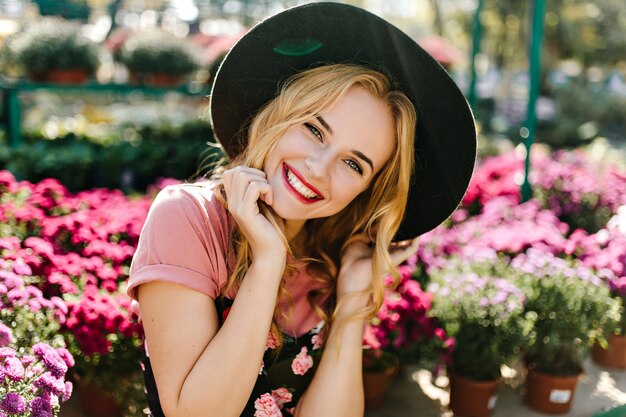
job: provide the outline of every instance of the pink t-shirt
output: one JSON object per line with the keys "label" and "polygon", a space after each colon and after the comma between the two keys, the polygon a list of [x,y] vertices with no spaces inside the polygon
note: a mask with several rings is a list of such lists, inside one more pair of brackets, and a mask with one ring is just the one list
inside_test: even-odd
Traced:
{"label": "pink t-shirt", "polygon": [[[179,284],[207,295],[215,300],[222,293],[229,276],[228,248],[229,230],[236,224],[228,212],[219,201],[213,191],[214,182],[199,182],[201,183],[171,185],[160,191],[150,209],[141,233],[138,245],[131,264],[127,292],[136,301],[136,290],[139,285],[153,281],[165,281]],[[321,319],[310,306],[306,297],[309,291],[319,287],[304,266],[298,268],[293,275],[286,278],[286,289],[294,299],[294,309],[288,320],[278,321],[282,331],[298,337],[308,332],[319,323]],[[226,295],[229,299],[236,296],[236,290]]]}

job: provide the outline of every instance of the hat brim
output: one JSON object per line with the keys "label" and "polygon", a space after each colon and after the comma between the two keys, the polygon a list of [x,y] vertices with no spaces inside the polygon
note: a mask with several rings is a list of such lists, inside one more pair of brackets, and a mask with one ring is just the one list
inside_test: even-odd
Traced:
{"label": "hat brim", "polygon": [[231,158],[241,153],[247,144],[247,126],[258,110],[276,96],[281,83],[294,74],[318,66],[339,63],[356,64],[383,72],[390,77],[396,88],[404,92],[414,105],[417,113],[415,152],[416,165],[411,181],[411,187],[405,216],[394,240],[400,241],[413,238],[434,228],[447,219],[459,204],[468,186],[474,167],[476,152],[476,132],[473,116],[464,96],[444,69],[413,40],[390,23],[360,8],[338,3],[312,3],[286,10],[256,25],[233,46],[220,66],[213,85],[210,114],[215,135]]}

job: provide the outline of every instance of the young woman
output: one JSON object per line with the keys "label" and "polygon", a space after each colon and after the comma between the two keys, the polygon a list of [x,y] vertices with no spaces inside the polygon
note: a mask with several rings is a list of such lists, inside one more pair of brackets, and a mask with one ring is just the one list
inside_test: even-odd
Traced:
{"label": "young woman", "polygon": [[358,8],[332,3],[316,3],[286,11],[257,25],[232,48],[218,72],[212,93],[211,112],[215,132],[231,162],[217,180],[167,187],[158,195],[147,218],[131,268],[128,292],[138,302],[146,336],[145,377],[151,411],[156,416],[363,416],[361,359],[364,324],[382,306],[384,274],[398,278],[394,268],[415,252],[418,235],[438,225],[456,208],[470,179],[475,153],[475,135],[471,115],[463,98],[445,72],[412,41],[388,23]]}

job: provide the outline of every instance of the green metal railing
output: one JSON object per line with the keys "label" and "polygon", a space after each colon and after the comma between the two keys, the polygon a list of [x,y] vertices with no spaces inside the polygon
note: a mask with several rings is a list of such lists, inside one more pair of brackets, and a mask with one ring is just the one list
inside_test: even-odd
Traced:
{"label": "green metal railing", "polygon": [[194,96],[207,95],[210,91],[210,87],[199,83],[192,83],[176,87],[161,88],[142,85],[114,84],[102,84],[93,82],[77,85],[35,83],[24,80],[12,81],[0,81],[0,88],[3,98],[3,110],[2,119],[6,125],[6,129],[10,145],[17,148],[22,144],[21,131],[21,113],[20,94],[40,90],[51,91],[61,93],[81,92],[104,93],[112,93],[127,96],[138,92],[150,96],[161,96],[167,93],[176,92],[186,95]]}

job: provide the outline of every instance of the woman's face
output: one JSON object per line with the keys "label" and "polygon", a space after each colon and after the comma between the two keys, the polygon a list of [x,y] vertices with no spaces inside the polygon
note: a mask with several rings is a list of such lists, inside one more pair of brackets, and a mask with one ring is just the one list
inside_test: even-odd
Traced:
{"label": "woman's face", "polygon": [[305,220],[332,216],[340,211],[369,186],[373,178],[389,158],[394,147],[393,119],[388,106],[361,87],[352,87],[332,108],[318,115],[313,116],[303,124],[291,126],[277,142],[273,151],[268,154],[263,167],[273,191],[273,210],[285,220]]}

